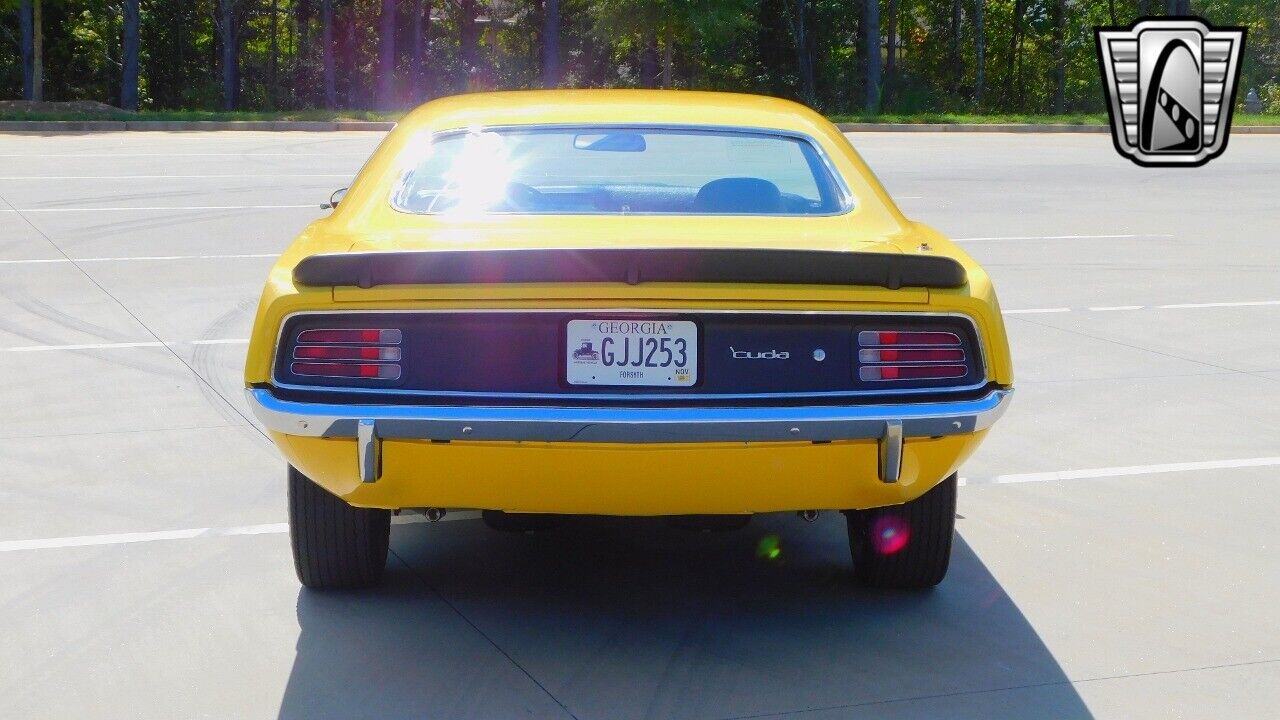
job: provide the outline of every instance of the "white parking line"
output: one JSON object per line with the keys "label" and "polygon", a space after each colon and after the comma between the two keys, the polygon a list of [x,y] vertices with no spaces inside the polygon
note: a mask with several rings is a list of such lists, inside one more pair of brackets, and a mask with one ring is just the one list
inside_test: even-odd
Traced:
{"label": "white parking line", "polygon": [[279,257],[279,253],[259,253],[257,254],[216,254],[212,255],[166,256],[101,257],[79,258],[16,259],[12,260],[0,260],[0,265],[51,264],[114,262],[157,261],[207,260],[222,259],[241,259],[274,258]]}
{"label": "white parking line", "polygon": [[272,205],[231,205],[209,206],[148,206],[126,207],[73,207],[51,208],[0,208],[0,212],[21,213],[99,212],[104,211],[120,211],[124,212],[141,211],[162,211],[171,212],[194,211],[227,210],[295,209],[301,209],[305,208],[321,210],[319,202],[310,204]]}
{"label": "white parking line", "polygon": [[370,153],[357,151],[322,153],[278,153],[247,151],[228,153],[67,153],[45,154],[21,153],[0,153],[1,158],[34,158],[42,160],[61,159],[143,157],[202,157],[233,158],[239,160],[263,157],[332,157],[345,156],[368,157]]}
{"label": "white parking line", "polygon": [[0,176],[0,181],[81,180],[126,180],[149,179],[245,179],[280,178],[353,178],[353,173],[333,174],[256,173],[254,174],[215,174],[193,175],[127,175],[87,176],[83,175],[65,176],[32,175],[24,176]]}
{"label": "white parking line", "polygon": [[226,339],[208,339],[185,341],[171,341],[167,342],[151,341],[107,343],[97,343],[54,345],[37,345],[0,348],[4,352],[33,352],[56,351],[102,350],[169,347],[183,344],[198,345],[214,345],[247,344],[250,340],[239,338],[230,338]]}
{"label": "white parking line", "polygon": [[1169,463],[1133,466],[1106,467],[1089,469],[1000,475],[985,477],[960,478],[960,484],[966,485],[1008,484],[1067,480],[1090,479],[1209,470],[1280,466],[1280,457],[1262,457],[1198,462]]}
{"label": "white parking line", "polygon": [[1280,305],[1280,300],[1268,300],[1264,301],[1217,302],[1209,303],[1198,303],[1176,304],[1163,305],[1155,306],[1161,309],[1185,309],[1208,308],[1233,307],[1263,306]]}
{"label": "white parking line", "polygon": [[1280,305],[1280,300],[1264,300],[1260,301],[1237,301],[1202,303],[1193,303],[1154,305],[1150,306],[1138,305],[1106,306],[1097,306],[1080,309],[1065,307],[1018,309],[1001,311],[1005,315],[1039,314],[1081,312],[1101,312],[1147,310],[1191,309],[1273,306]]}
{"label": "white parking line", "polygon": [[[959,479],[959,484],[969,486],[1011,484],[1119,477],[1201,471],[1280,466],[1280,456],[1224,460],[1094,468],[1090,469],[1012,474],[987,477],[967,477]],[[216,528],[196,528],[162,531],[126,533],[0,541],[0,553],[17,551],[115,545],[160,541],[267,534],[281,534],[289,531],[286,523],[267,524]],[[392,524],[415,524],[429,522],[424,516],[417,514],[406,514],[393,517]],[[475,511],[456,511],[446,514],[442,521],[478,519],[479,513]]]}
{"label": "white parking line", "polygon": [[1172,238],[1173,234],[1105,234],[1103,235],[1066,235],[1044,236],[1004,236],[970,237],[952,238],[952,242],[1006,241],[1013,240],[1069,240],[1092,239],[1127,239],[1150,238]]}
{"label": "white parking line", "polygon": [[[0,553],[6,552],[139,543],[172,540],[269,534],[281,534],[289,532],[287,522],[218,528],[195,528],[163,531],[143,532],[0,541]],[[394,516],[391,523],[398,525],[416,524],[429,522],[425,516],[413,513]],[[475,511],[454,511],[446,514],[440,521],[479,519],[480,515]]]}

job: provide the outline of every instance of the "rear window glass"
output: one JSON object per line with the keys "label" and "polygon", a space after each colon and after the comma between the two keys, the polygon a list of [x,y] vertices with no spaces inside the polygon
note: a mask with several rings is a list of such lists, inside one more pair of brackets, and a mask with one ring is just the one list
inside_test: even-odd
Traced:
{"label": "rear window glass", "polygon": [[597,127],[561,128],[536,127],[437,134],[400,180],[393,194],[393,206],[410,213],[429,214],[460,212],[546,214],[828,215],[849,210],[849,199],[814,144],[804,139],[762,132],[689,129]]}

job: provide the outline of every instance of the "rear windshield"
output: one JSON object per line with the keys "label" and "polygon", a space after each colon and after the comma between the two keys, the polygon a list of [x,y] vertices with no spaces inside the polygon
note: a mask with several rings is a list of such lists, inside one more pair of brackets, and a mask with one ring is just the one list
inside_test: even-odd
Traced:
{"label": "rear windshield", "polygon": [[534,127],[437,134],[396,186],[392,201],[397,209],[416,214],[456,213],[584,214],[767,215],[827,215],[848,211],[850,202],[814,143],[804,139],[762,132],[703,129],[634,128],[538,128]]}

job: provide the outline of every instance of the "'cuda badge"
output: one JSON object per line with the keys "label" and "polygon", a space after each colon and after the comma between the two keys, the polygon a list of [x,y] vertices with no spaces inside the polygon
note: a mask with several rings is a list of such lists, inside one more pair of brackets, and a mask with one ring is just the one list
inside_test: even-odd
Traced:
{"label": "'cuda badge", "polygon": [[733,359],[750,359],[783,360],[790,358],[789,352],[785,351],[770,350],[760,351],[739,351],[731,346],[730,348]]}

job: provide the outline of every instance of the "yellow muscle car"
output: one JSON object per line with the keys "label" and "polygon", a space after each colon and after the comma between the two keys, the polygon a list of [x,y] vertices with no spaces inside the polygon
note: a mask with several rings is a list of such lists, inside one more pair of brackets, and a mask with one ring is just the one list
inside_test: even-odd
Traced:
{"label": "yellow muscle car", "polygon": [[308,226],[274,266],[262,296],[245,366],[248,402],[288,461],[289,517],[297,573],[307,587],[359,587],[378,583],[385,566],[391,511],[416,508],[435,520],[448,508],[480,509],[490,526],[507,529],[537,529],[561,514],[668,515],[732,521],[762,512],[836,510],[846,514],[856,580],[877,587],[925,588],[945,576],[953,531],[958,466],[975,450],[1011,398],[1012,370],[1001,314],[988,275],[938,232],[905,218],[843,135],[820,115],[792,102],[746,95],[663,91],[534,91],[459,96],[429,102],[408,115],[383,141],[330,215]]}

